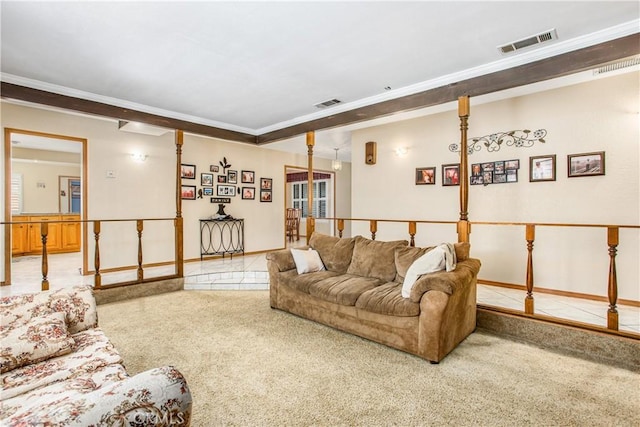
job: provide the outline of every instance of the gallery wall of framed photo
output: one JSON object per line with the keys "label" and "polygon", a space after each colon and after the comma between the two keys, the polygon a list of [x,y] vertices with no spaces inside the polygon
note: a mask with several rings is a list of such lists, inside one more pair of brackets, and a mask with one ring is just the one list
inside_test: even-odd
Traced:
{"label": "gallery wall of framed photo", "polygon": [[[229,169],[233,166],[229,164],[226,156],[217,164],[210,164],[207,172],[200,173],[200,188],[190,183],[183,182],[182,189],[182,200],[193,200],[209,198],[209,203],[230,203],[237,196],[242,200],[256,200],[256,175],[254,170],[241,170]],[[273,202],[272,192],[273,178],[267,177],[260,177],[259,202]],[[197,174],[197,165],[184,163],[181,166],[181,179],[186,180],[196,180]],[[237,180],[240,175],[240,186]]]}

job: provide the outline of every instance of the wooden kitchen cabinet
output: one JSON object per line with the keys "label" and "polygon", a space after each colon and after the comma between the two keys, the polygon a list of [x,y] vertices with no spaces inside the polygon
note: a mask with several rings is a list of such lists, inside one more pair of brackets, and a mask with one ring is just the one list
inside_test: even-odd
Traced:
{"label": "wooden kitchen cabinet", "polygon": [[12,217],[12,222],[32,222],[29,224],[12,224],[12,255],[37,255],[42,253],[42,243],[41,226],[40,222],[44,221],[51,222],[48,224],[47,243],[47,253],[74,252],[81,251],[81,228],[79,222],[74,222],[80,220],[80,215],[54,215],[21,215]]}

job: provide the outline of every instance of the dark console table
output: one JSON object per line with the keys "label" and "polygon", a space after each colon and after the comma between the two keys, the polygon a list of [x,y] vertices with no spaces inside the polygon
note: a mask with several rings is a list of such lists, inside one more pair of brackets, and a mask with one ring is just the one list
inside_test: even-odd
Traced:
{"label": "dark console table", "polygon": [[219,220],[213,219],[200,219],[200,229],[201,261],[204,255],[220,255],[231,254],[231,258],[235,252],[244,254],[244,219],[223,219]]}

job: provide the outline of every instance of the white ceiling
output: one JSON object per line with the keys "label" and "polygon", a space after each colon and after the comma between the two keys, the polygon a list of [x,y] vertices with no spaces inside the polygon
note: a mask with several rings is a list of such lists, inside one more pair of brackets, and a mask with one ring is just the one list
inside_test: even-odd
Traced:
{"label": "white ceiling", "polygon": [[[640,31],[640,3],[636,1],[525,2],[475,1],[371,2],[216,2],[208,1],[186,2],[1,2],[1,67],[2,81],[256,135],[340,112],[562,53]],[[556,29],[559,39],[503,57],[496,47],[551,29]],[[318,155],[333,158],[335,146],[348,155],[348,127],[336,132],[320,132],[316,138]],[[336,97],[343,103],[320,111],[314,104]],[[286,148],[291,141],[272,145]]]}

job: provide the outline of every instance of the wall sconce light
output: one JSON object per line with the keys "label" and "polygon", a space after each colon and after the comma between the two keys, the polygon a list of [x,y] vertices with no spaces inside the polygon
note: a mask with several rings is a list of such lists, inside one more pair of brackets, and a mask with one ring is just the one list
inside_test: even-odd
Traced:
{"label": "wall sconce light", "polygon": [[147,157],[149,157],[145,154],[139,153],[131,153],[130,155],[132,160],[136,162],[141,162],[139,163],[146,161]]}
{"label": "wall sconce light", "polygon": [[342,169],[342,163],[339,159],[338,161],[338,152],[339,148],[334,148],[334,149],[336,152],[335,156],[335,160],[332,160],[332,168],[333,170],[338,171]]}
{"label": "wall sconce light", "polygon": [[406,147],[399,147],[395,149],[395,154],[400,157],[401,157],[405,156],[408,152],[408,148]]}

